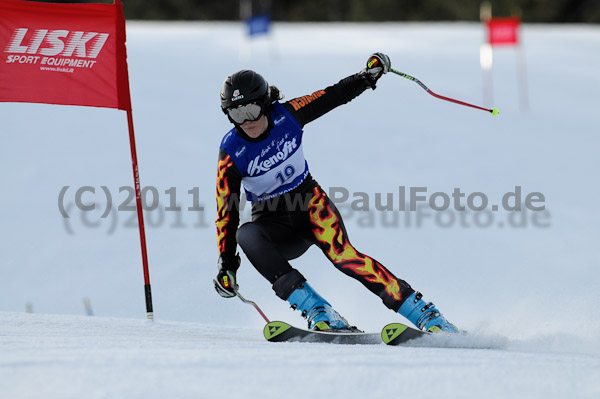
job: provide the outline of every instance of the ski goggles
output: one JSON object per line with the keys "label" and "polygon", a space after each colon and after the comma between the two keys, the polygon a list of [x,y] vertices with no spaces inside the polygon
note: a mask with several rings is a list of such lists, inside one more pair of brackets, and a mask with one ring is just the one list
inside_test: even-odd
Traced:
{"label": "ski goggles", "polygon": [[233,108],[228,108],[226,111],[231,121],[235,123],[240,125],[247,121],[257,121],[263,114],[263,110],[261,106],[256,103],[248,103],[250,104],[241,105],[237,107]]}

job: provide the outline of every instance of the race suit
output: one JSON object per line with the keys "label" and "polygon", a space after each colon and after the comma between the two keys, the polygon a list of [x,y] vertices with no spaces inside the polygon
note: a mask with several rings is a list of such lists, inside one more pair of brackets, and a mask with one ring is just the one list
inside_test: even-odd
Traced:
{"label": "race suit", "polygon": [[[380,297],[387,307],[397,311],[405,299],[414,292],[408,283],[396,277],[378,261],[356,250],[350,242],[340,213],[321,187],[311,176],[302,145],[304,126],[335,108],[350,101],[362,93],[368,87],[361,75],[356,73],[323,90],[282,103],[273,102],[267,114],[269,124],[266,132],[257,138],[251,138],[239,127],[234,127],[224,137],[220,147],[217,178],[217,234],[219,254],[226,260],[234,259],[238,243],[256,269],[271,283],[276,294],[284,300],[306,280],[301,273],[290,265],[289,261],[300,256],[312,245],[317,245],[336,268],[359,281],[369,290]],[[243,185],[247,200],[252,202],[252,221],[239,226],[240,194]]]}

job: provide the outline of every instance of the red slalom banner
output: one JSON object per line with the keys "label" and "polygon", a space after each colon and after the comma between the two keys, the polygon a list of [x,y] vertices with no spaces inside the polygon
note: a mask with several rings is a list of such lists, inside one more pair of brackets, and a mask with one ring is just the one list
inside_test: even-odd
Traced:
{"label": "red slalom banner", "polygon": [[125,22],[121,0],[114,0],[114,4],[64,4],[14,0],[0,0],[0,98],[0,102],[21,102],[104,107],[125,110],[127,114],[139,231],[142,257],[147,318],[153,320],[153,312],[144,223],[141,199],[141,188],[134,133],[125,44]]}
{"label": "red slalom banner", "polygon": [[11,0],[0,0],[0,102],[24,102],[105,107],[126,110],[131,109],[125,44],[125,22],[121,2],[117,0],[114,4],[64,4]]}
{"label": "red slalom banner", "polygon": [[502,45],[518,45],[519,41],[518,33],[521,21],[518,17],[507,17],[503,18],[490,18],[485,22],[488,34],[488,43],[493,46]]}

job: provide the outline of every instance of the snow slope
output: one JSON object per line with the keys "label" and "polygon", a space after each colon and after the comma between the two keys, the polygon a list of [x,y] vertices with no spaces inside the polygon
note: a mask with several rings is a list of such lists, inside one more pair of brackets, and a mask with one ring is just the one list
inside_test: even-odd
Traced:
{"label": "snow slope", "polygon": [[320,344],[274,344],[264,341],[259,330],[246,328],[228,328],[196,323],[172,322],[60,315],[34,315],[2,312],[0,316],[1,329],[0,389],[7,398],[55,397],[60,398],[166,398],[213,398],[225,396],[240,398],[273,398],[282,397],[298,398],[317,393],[323,397],[380,398],[392,396],[425,397],[483,397],[499,398],[598,397],[599,355],[497,349],[441,349],[422,347],[388,347],[384,345],[351,346]]}
{"label": "snow slope", "polygon": [[[395,387],[401,394],[438,394],[453,397],[599,397],[600,289],[599,213],[597,108],[600,29],[594,26],[524,26],[523,36],[530,104],[529,112],[519,111],[515,52],[509,48],[494,51],[494,104],[483,104],[479,49],[484,33],[478,24],[388,24],[370,25],[276,24],[272,38],[247,42],[240,25],[231,23],[128,23],[128,53],[138,152],[142,185],[156,187],[160,208],[145,214],[156,325],[145,322],[139,241],[132,212],[112,210],[107,218],[100,217],[107,204],[101,186],[111,191],[115,207],[128,198],[119,188],[133,184],[125,113],[112,110],[33,104],[1,104],[0,188],[0,391],[11,397],[163,397],[174,392],[179,397],[223,395],[230,383],[240,397],[276,397],[288,389],[301,394],[384,397]],[[384,76],[375,92],[369,92],[306,127],[304,147],[312,173],[324,187],[344,187],[350,193],[397,193],[399,186],[427,187],[429,192],[485,192],[495,205],[505,193],[520,185],[524,193],[543,192],[547,212],[495,213],[479,220],[475,213],[350,212],[350,200],[341,205],[352,241],[359,250],[372,255],[435,302],[449,319],[496,349],[349,347],[268,344],[261,339],[262,320],[250,306],[218,297],[211,286],[215,272],[214,189],[217,147],[229,124],[219,109],[218,94],[223,78],[242,67],[256,69],[289,98],[309,94],[361,69],[367,56],[375,50],[389,54],[396,69],[415,76],[439,94],[500,109],[499,117],[434,99],[414,83],[393,75]],[[292,262],[350,322],[370,331],[398,318],[365,289],[330,266],[316,249]],[[299,315],[274,296],[268,283],[244,260],[238,276],[243,295],[256,301],[270,317],[303,325]],[[83,213],[73,204],[77,188],[93,185],[97,194],[85,193],[84,202],[98,202],[98,211]],[[71,217],[64,220],[57,207],[60,190],[69,185],[64,204]],[[164,192],[174,187],[182,212],[165,211],[173,197]],[[90,298],[96,318],[83,318],[83,298]],[[204,212],[189,211],[197,188],[196,197]],[[21,314],[28,302],[37,314]]]}

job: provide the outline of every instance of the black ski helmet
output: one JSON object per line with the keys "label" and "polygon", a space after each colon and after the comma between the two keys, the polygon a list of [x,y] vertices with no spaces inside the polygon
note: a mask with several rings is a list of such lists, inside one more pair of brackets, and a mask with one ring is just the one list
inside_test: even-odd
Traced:
{"label": "black ski helmet", "polygon": [[259,74],[251,70],[241,70],[227,77],[222,86],[220,94],[221,102],[221,109],[225,114],[227,109],[250,103],[258,103],[265,113],[270,103],[270,88],[266,80]]}

